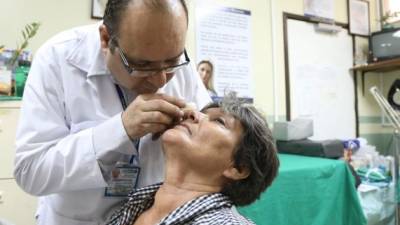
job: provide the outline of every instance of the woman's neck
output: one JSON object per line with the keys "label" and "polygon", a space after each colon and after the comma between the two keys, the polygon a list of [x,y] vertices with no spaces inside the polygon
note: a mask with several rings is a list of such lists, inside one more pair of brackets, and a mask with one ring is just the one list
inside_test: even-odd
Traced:
{"label": "woman's neck", "polygon": [[143,217],[139,219],[145,219],[145,221],[150,222],[149,220],[151,217],[151,222],[155,222],[159,221],[173,211],[191,200],[204,195],[221,191],[220,190],[220,186],[214,186],[206,185],[195,183],[183,182],[179,182],[175,180],[170,180],[166,179],[164,183],[160,187],[155,196],[153,205],[147,210],[142,214]]}
{"label": "woman's neck", "polygon": [[191,170],[186,164],[171,160],[170,162],[167,159],[165,167],[165,180],[156,193],[154,199],[153,205],[140,216],[141,222],[148,224],[159,221],[173,211],[189,201],[201,196],[212,193],[216,193],[221,191],[223,181],[218,177],[214,177],[211,175],[201,175]]}
{"label": "woman's neck", "polygon": [[161,186],[157,192],[155,198],[153,206],[157,211],[162,212],[167,214],[189,201],[206,194],[218,192],[221,191],[219,187],[193,183],[182,183],[170,182],[166,180]]}

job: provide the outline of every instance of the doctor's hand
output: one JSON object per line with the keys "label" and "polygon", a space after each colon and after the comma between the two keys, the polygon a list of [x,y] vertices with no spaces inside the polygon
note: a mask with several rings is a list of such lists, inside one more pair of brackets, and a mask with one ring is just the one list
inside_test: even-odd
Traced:
{"label": "doctor's hand", "polygon": [[165,130],[176,121],[180,121],[184,114],[181,108],[185,107],[185,102],[177,98],[163,94],[157,93],[153,94],[145,94],[137,96],[134,101],[131,102],[127,108],[122,114],[122,122],[126,132],[131,139],[139,138],[149,133],[153,133],[153,134],[161,132]]}

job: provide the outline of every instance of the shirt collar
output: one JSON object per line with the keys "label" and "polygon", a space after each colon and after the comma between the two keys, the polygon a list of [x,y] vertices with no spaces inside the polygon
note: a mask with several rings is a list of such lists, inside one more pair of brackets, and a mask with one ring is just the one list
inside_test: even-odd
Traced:
{"label": "shirt collar", "polygon": [[140,214],[147,209],[153,204],[155,194],[161,185],[161,183],[156,184],[141,188],[137,190],[132,191],[128,196],[128,200],[119,211],[114,214],[106,225],[126,225],[137,219]]}
{"label": "shirt collar", "polygon": [[132,192],[128,195],[128,201],[132,203],[133,204],[141,204],[145,201],[149,199],[154,199],[155,194],[162,184],[163,183],[158,183],[156,184],[144,187]]}
{"label": "shirt collar", "polygon": [[204,214],[208,211],[217,209],[222,208],[228,208],[232,207],[232,203],[229,198],[221,193],[211,193],[213,194],[204,195],[194,199],[186,203],[175,210],[165,217],[159,224],[172,225],[184,224],[188,224],[195,219],[195,218]]}
{"label": "shirt collar", "polygon": [[[227,196],[220,193],[211,193],[213,194],[204,195],[196,198],[184,204],[173,211],[160,221],[160,224],[170,225],[187,224],[194,220],[198,216],[202,215],[208,211],[223,208],[228,208],[232,207],[232,203]],[[147,187],[141,188],[128,195],[128,200],[118,213],[115,214],[108,224],[130,224],[144,211],[148,209],[153,204],[155,195],[162,183],[158,183]]]}
{"label": "shirt collar", "polygon": [[110,73],[108,69],[103,55],[101,51],[100,39],[99,30],[99,26],[103,23],[99,21],[99,23],[89,26],[89,29],[82,32],[77,31],[78,42],[67,58],[68,62],[74,66],[87,73],[88,78],[89,77],[97,75],[109,75]]}

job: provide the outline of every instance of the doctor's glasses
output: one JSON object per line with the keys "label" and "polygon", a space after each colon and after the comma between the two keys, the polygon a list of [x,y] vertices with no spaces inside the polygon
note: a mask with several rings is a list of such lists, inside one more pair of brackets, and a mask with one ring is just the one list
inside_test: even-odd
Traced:
{"label": "doctor's glasses", "polygon": [[[164,63],[168,65],[163,67],[157,68],[150,68],[152,67],[148,64],[153,64],[151,63],[143,63],[143,65],[139,65],[131,66],[128,61],[125,55],[123,50],[119,45],[116,39],[112,39],[113,42],[117,48],[120,58],[126,70],[131,76],[140,77],[146,77],[155,75],[161,73],[159,72],[164,72],[168,74],[173,73],[180,69],[189,64],[190,60],[187,53],[185,49],[181,55],[172,60],[168,60]],[[184,55],[184,57],[181,56]]]}

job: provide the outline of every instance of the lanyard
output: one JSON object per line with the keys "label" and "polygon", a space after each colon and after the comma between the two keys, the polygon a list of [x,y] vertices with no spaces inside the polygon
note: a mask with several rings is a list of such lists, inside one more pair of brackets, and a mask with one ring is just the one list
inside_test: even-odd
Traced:
{"label": "lanyard", "polygon": [[[124,111],[127,107],[127,103],[121,88],[119,85],[115,84],[116,89],[122,106]],[[138,138],[139,139],[132,140],[132,141],[136,148],[139,153],[139,149],[140,139]],[[135,156],[133,154],[130,160],[130,164],[132,164],[134,160]]]}
{"label": "lanyard", "polygon": [[127,103],[126,101],[123,93],[122,90],[119,85],[115,84],[116,89],[120,100],[124,111],[127,107]]}

